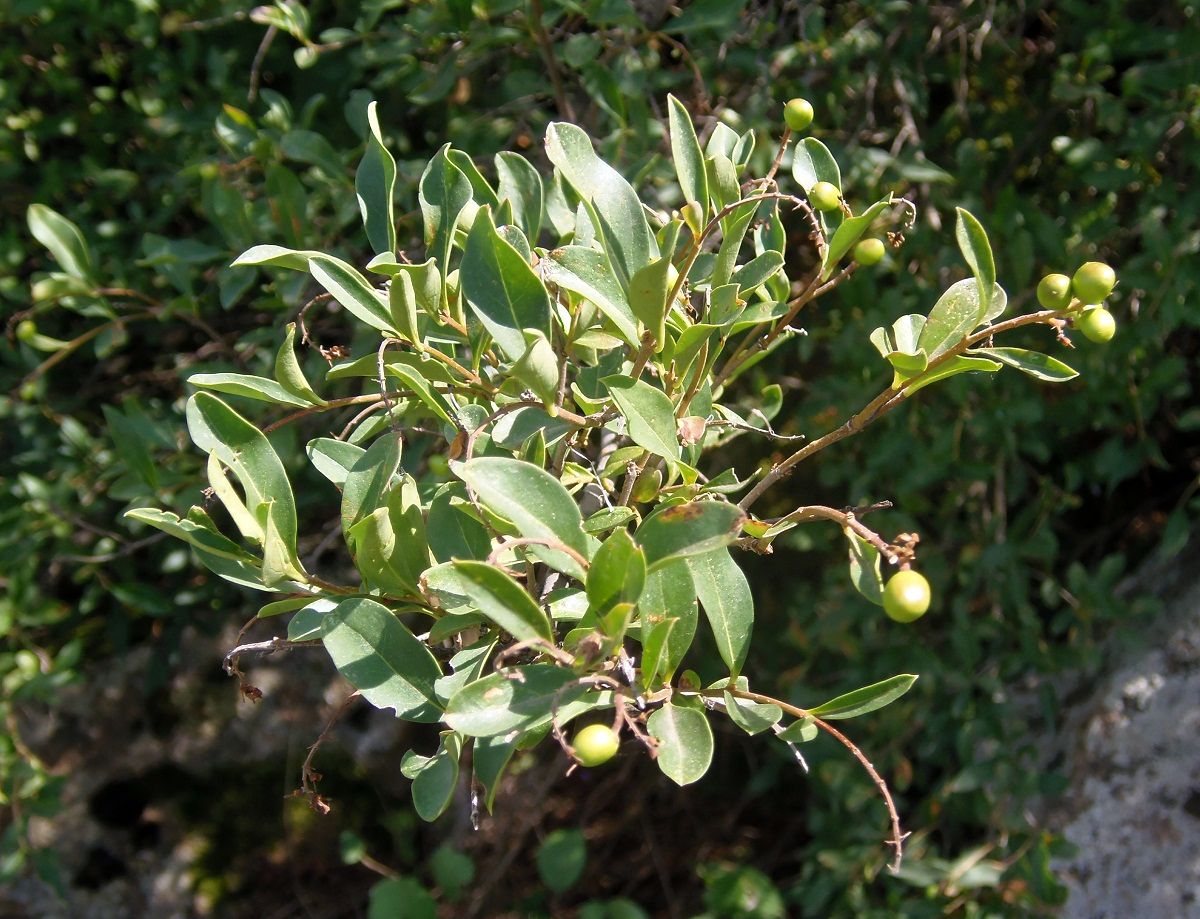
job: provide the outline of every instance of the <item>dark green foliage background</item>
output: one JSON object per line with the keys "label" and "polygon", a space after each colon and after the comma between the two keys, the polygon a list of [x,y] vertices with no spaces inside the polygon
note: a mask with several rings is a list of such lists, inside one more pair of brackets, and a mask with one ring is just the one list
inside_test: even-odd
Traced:
{"label": "dark green foliage background", "polygon": [[[1097,667],[1103,638],[1153,616],[1154,602],[1116,589],[1140,561],[1178,553],[1195,526],[1199,410],[1195,408],[1200,182],[1200,34],[1194,2],[989,4],[698,2],[667,5],[613,0],[310,4],[308,36],[274,36],[233,2],[14,2],[0,14],[0,300],[9,323],[0,347],[0,623],[7,638],[0,659],[8,727],[69,684],[100,679],[104,660],[148,644],[156,650],[144,681],[148,697],[168,681],[185,628],[213,631],[253,614],[252,601],[196,569],[182,550],[117,522],[127,504],[152,498],[181,510],[197,500],[199,457],[180,443],[183,377],[203,369],[261,369],[307,294],[300,286],[261,289],[254,272],[223,267],[255,242],[365,253],[353,188],[367,100],[374,98],[400,169],[401,240],[420,235],[414,183],[426,159],[446,140],[480,157],[510,147],[537,157],[544,124],[570,114],[641,187],[666,187],[665,93],[679,94],[698,119],[726,105],[761,133],[757,157],[769,163],[783,100],[804,94],[818,111],[813,130],[842,159],[849,197],[863,204],[892,189],[917,201],[921,216],[899,258],[855,278],[804,318],[809,335],[754,374],[792,382],[781,419],[790,433],[820,434],[865,402],[888,380],[866,337],[873,327],[927,307],[962,271],[949,228],[956,203],[981,216],[992,238],[1000,281],[1021,309],[1041,274],[1097,257],[1118,267],[1117,339],[1068,356],[1082,378],[1054,389],[1012,374],[945,382],[792,478],[774,496],[780,513],[801,502],[841,505],[890,499],[897,507],[874,518],[881,532],[920,531],[922,568],[934,583],[935,611],[908,629],[891,624],[850,589],[839,533],[803,527],[769,557],[744,560],[758,594],[760,633],[748,669],[755,684],[800,703],[905,670],[923,674],[905,700],[855,726],[857,739],[894,784],[913,839],[904,880],[883,875],[883,810],[856,765],[837,750],[816,749],[807,779],[785,757],[745,751],[748,740],[723,736],[714,777],[689,792],[692,812],[733,811],[787,848],[755,847],[739,834],[676,852],[684,909],[735,916],[738,893],[773,884],[791,916],[1038,915],[1063,895],[1047,864],[1059,843],[1024,816],[1039,796],[1061,793],[1066,779],[1035,767],[1035,745],[1061,722],[1060,677]],[[25,208],[40,201],[76,221],[91,244],[106,301],[30,302],[30,282],[55,267],[25,229]],[[52,812],[63,781],[25,760],[12,739],[0,741],[3,790],[25,813]],[[67,341],[106,321],[112,326],[48,372],[26,380],[48,356],[14,340],[15,321],[30,315],[44,333]],[[18,820],[5,831],[0,871],[55,873],[52,858],[22,847]],[[426,852],[388,847],[378,827],[356,826],[361,835],[384,840],[376,857],[427,877]],[[528,868],[512,881],[528,910],[548,909]],[[960,877],[952,862],[982,846],[993,872]],[[616,821],[588,835],[593,848],[641,831]],[[664,912],[661,887],[629,892],[651,913]],[[648,812],[663,818],[680,798],[651,791]],[[602,891],[586,873],[571,904]],[[247,103],[256,54],[262,54],[257,99]],[[543,53],[554,55],[561,91],[548,79]],[[529,12],[544,4],[545,47]],[[315,328],[336,341],[338,321],[326,317]],[[765,875],[720,869],[741,859]],[[406,800],[386,805],[402,823]]]}

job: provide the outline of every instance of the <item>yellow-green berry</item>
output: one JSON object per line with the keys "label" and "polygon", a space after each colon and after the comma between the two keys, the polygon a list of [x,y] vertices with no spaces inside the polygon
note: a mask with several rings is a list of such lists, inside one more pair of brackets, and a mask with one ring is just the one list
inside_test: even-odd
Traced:
{"label": "yellow-green berry", "polygon": [[797,132],[805,130],[812,122],[814,118],[814,111],[812,105],[804,98],[793,98],[785,104],[784,113],[784,122],[790,130]]}
{"label": "yellow-green berry", "polygon": [[876,264],[885,256],[885,246],[883,241],[877,238],[866,238],[857,243],[853,251],[854,260],[864,266],[870,266]]}
{"label": "yellow-green berry", "polygon": [[1071,280],[1067,275],[1052,273],[1043,277],[1037,287],[1037,300],[1045,309],[1062,310],[1068,307],[1072,299],[1071,286]]}

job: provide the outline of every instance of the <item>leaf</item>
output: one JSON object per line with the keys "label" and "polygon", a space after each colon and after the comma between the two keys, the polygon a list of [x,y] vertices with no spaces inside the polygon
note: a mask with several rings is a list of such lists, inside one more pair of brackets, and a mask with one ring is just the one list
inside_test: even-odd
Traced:
{"label": "leaf", "polygon": [[583,700],[587,690],[569,669],[549,664],[534,664],[493,673],[464,687],[451,698],[446,710],[444,720],[452,729],[471,736],[483,737],[530,730],[550,722],[553,704],[558,699],[560,723],[565,716],[575,717],[587,710],[611,703],[611,694],[591,693],[589,699]]}
{"label": "leaf", "polygon": [[681,458],[672,403],[664,393],[648,383],[625,376],[614,375],[605,377],[602,381],[612,395],[627,423],[629,437],[637,444],[654,454],[675,462]]}
{"label": "leaf", "polygon": [[496,155],[495,162],[498,178],[498,198],[511,202],[514,222],[521,227],[530,241],[536,243],[540,232],[544,201],[544,193],[541,177],[528,160],[516,152],[502,151]]}
{"label": "leaf", "polygon": [[439,562],[446,562],[455,558],[485,560],[491,551],[490,540],[483,524],[453,504],[455,499],[466,500],[462,486],[457,483],[448,483],[439,490],[429,504],[427,516],[426,529],[430,550]]}
{"label": "leaf", "polygon": [[805,137],[798,143],[794,153],[792,171],[793,177],[807,194],[815,184],[822,181],[831,183],[841,192],[842,188],[840,170],[836,161],[826,146],[815,138]]}
{"label": "leaf", "polygon": [[607,531],[619,526],[623,526],[637,516],[636,512],[631,508],[622,506],[603,508],[586,519],[582,525],[585,533],[598,536]]}
{"label": "leaf", "polygon": [[663,257],[652,261],[636,270],[629,282],[629,302],[632,312],[653,335],[657,350],[661,350],[666,340],[665,321],[669,306],[667,300],[670,291],[669,272],[671,265],[669,258]]}
{"label": "leaf", "polygon": [[367,123],[369,130],[366,147],[356,175],[356,192],[364,226],[370,244],[376,253],[394,253],[396,248],[396,237],[393,199],[396,176],[396,162],[383,142],[378,119],[377,102],[371,100],[366,110]]}
{"label": "leaf", "polygon": [[779,739],[792,744],[809,742],[817,737],[819,729],[810,715],[795,721],[777,735]]}
{"label": "leaf", "polygon": [[674,559],[706,553],[729,544],[737,537],[746,515],[735,505],[722,501],[704,500],[671,506],[649,517],[636,532],[635,537],[645,550],[648,568],[652,571]]}
{"label": "leaf", "polygon": [[1048,382],[1065,382],[1078,376],[1078,372],[1063,362],[1043,353],[1012,347],[977,348],[969,353],[992,358],[1038,379]]}
{"label": "leaf", "polygon": [[225,474],[225,468],[215,452],[210,452],[208,459],[206,472],[213,493],[225,508],[234,524],[243,537],[256,543],[262,544],[264,531],[257,518],[246,506],[243,500]]}
{"label": "leaf", "polygon": [[883,707],[905,694],[911,687],[918,677],[912,674],[900,674],[872,685],[852,691],[808,710],[811,715],[828,720],[838,720],[851,718]]}
{"label": "leaf", "polygon": [[308,268],[313,278],[341,304],[344,308],[361,321],[393,338],[396,333],[387,302],[382,295],[355,269],[341,260],[325,255],[314,255],[308,261]]}
{"label": "leaf", "polygon": [[194,374],[188,377],[187,381],[190,385],[203,389],[209,389],[224,393],[274,404],[304,408],[311,407],[311,402],[290,392],[274,380],[254,375],[234,373],[214,373],[210,374]]}
{"label": "leaf", "polygon": [[338,153],[322,135],[308,130],[292,130],[284,134],[280,142],[280,149],[285,157],[317,167],[330,177],[340,182],[346,182],[345,170]]}
{"label": "leaf", "polygon": [[26,209],[27,224],[31,233],[51,254],[59,265],[67,274],[91,283],[93,270],[90,251],[86,241],[78,227],[72,222],[57,212],[42,204],[34,203]]}
{"label": "leaf", "polygon": [[542,842],[536,856],[538,874],[545,886],[557,893],[563,893],[569,889],[580,879],[587,862],[587,852],[585,839],[582,831],[575,829],[558,829],[549,833]]}
{"label": "leaf", "polygon": [[433,897],[416,878],[406,876],[386,877],[370,887],[367,919],[436,919],[437,905]]}
{"label": "leaf", "polygon": [[396,436],[388,433],[378,439],[361,455],[348,472],[343,487],[341,506],[341,516],[344,533],[348,534],[353,526],[382,506],[399,468],[401,453],[400,439]]}
{"label": "leaf", "polygon": [[401,380],[425,406],[429,408],[436,417],[456,428],[462,424],[456,418],[453,407],[443,394],[433,389],[418,368],[406,363],[399,362],[388,367],[387,374]]}
{"label": "leaf", "polygon": [[550,297],[544,285],[524,258],[496,232],[489,208],[480,208],[468,236],[460,270],[462,294],[508,360],[519,360],[525,349],[524,329],[534,329],[550,336]]}
{"label": "leaf", "polygon": [[934,369],[922,374],[909,386],[904,391],[906,397],[933,383],[962,373],[975,371],[988,372],[994,372],[999,370],[1002,365],[998,362],[978,357],[968,357],[960,355],[956,355]]}
{"label": "leaf", "polygon": [[736,725],[752,736],[768,729],[779,722],[784,714],[778,705],[771,703],[760,703],[736,697],[726,691],[723,696],[727,714]]}
{"label": "leaf", "polygon": [[452,731],[441,732],[438,751],[431,757],[420,756],[413,751],[405,752],[401,762],[401,773],[412,781],[411,792],[416,812],[423,821],[432,822],[442,815],[450,805],[457,785],[459,773],[459,761],[462,751],[461,737]]}
{"label": "leaf", "polygon": [[703,710],[674,704],[669,701],[650,715],[647,724],[648,731],[658,742],[656,762],[663,773],[680,786],[688,785],[700,779],[707,771],[711,762],[714,748],[711,728]]}
{"label": "leaf", "polygon": [[[555,540],[586,556],[589,550],[587,539],[582,529],[582,516],[576,503],[559,480],[544,470],[524,461],[502,457],[478,457],[452,467],[452,471],[475,491],[481,504],[491,512],[511,522],[523,537]],[[529,551],[561,571],[579,579],[584,580],[583,568],[566,553],[538,546],[530,546]]]}
{"label": "leaf", "polygon": [[451,144],[445,144],[429,162],[421,177],[419,184],[419,202],[423,217],[424,239],[428,251],[443,269],[443,276],[447,268],[455,229],[460,214],[472,197],[472,187],[468,177],[446,157]]}
{"label": "leaf", "polygon": [[763,284],[783,266],[784,258],[780,252],[768,250],[757,256],[736,270],[730,279],[731,284],[737,285],[740,297],[745,298]]}
{"label": "leaf", "polygon": [[386,504],[365,515],[346,531],[346,541],[363,580],[371,589],[392,597],[414,597],[420,594],[418,581],[429,564],[428,546],[425,538],[424,523],[419,504],[415,501],[415,485],[409,480],[403,480],[388,494]]}
{"label": "leaf", "polygon": [[429,569],[423,576],[428,589],[436,594],[469,598],[472,606],[500,628],[519,640],[542,639],[553,644],[554,632],[548,617],[521,585],[502,570],[485,562],[458,560]]}
{"label": "leaf", "polygon": [[672,154],[681,189],[687,202],[699,204],[702,213],[708,210],[708,191],[704,159],[690,115],[680,101],[672,95],[668,95],[669,115],[669,126]]}
{"label": "leaf", "polygon": [[[663,642],[657,650],[659,658],[654,664],[654,670],[644,674],[649,682],[656,674],[664,681],[670,680],[692,644],[698,624],[698,607],[695,588],[688,567],[684,561],[676,560],[649,572],[638,606],[642,611],[642,639],[648,657],[651,652],[651,638],[664,623],[673,622],[673,626],[654,640]],[[643,659],[644,668],[650,666],[649,660]]]}
{"label": "leaf", "polygon": [[321,405],[325,403],[309,383],[295,354],[294,347],[296,323],[288,323],[286,327],[285,338],[277,354],[275,365],[275,376],[281,386],[293,395],[314,405]]}
{"label": "leaf", "polygon": [[849,527],[845,527],[844,532],[849,542],[849,568],[851,581],[860,594],[876,605],[882,605],[883,585],[880,567],[881,558],[879,550]]}
{"label": "leaf", "polygon": [[733,676],[738,676],[745,661],[752,635],[754,616],[753,600],[745,575],[733,560],[727,548],[722,548],[699,555],[692,555],[686,560],[701,605],[714,635],[719,653]]}
{"label": "leaf", "polygon": [[822,266],[821,279],[825,280],[831,275],[843,256],[860,240],[880,213],[892,203],[892,197],[889,193],[888,198],[878,201],[860,215],[843,220],[831,238],[824,254]]}
{"label": "leaf", "polygon": [[644,553],[624,529],[617,529],[596,552],[587,574],[586,589],[591,611],[600,618],[619,604],[635,604],[640,597],[645,584],[646,568]]}
{"label": "leaf", "polygon": [[577,126],[563,123],[551,123],[546,132],[546,155],[583,200],[590,205],[619,278],[626,284],[639,268],[658,256],[658,249],[648,226],[641,202],[633,188],[620,174],[596,155],[589,136]]}
{"label": "leaf", "polygon": [[328,624],[322,640],[340,674],[359,690],[369,702],[379,708],[394,708],[398,717],[405,720],[432,723],[441,720],[442,715],[433,684],[442,675],[440,667],[432,654],[392,612],[376,601],[365,598],[351,598],[338,601],[335,609],[328,613]]}
{"label": "leaf", "polygon": [[555,248],[538,266],[546,282],[579,295],[595,305],[605,317],[609,319],[627,344],[637,346],[639,342],[638,322],[606,255],[598,250],[576,245]]}
{"label": "leaf", "polygon": [[[985,311],[981,307],[978,283],[974,278],[956,282],[941,296],[931,311],[918,339],[918,347],[925,351],[931,361],[958,345],[965,337],[981,323]],[[997,285],[993,289],[992,300],[994,304],[1006,303],[1007,298],[1004,290]]]}
{"label": "leaf", "polygon": [[996,280],[996,272],[992,250],[986,233],[979,221],[968,210],[956,206],[957,220],[955,234],[957,243],[977,282],[981,297],[977,324],[982,322],[988,314]]}
{"label": "leaf", "polygon": [[297,271],[308,271],[309,259],[325,254],[314,250],[296,250],[274,245],[257,245],[245,251],[231,263],[231,267],[248,266],[263,266],[284,268]]}
{"label": "leaf", "polygon": [[659,621],[650,626],[649,621],[643,621],[642,630],[642,639],[643,651],[641,665],[641,680],[648,689],[653,689],[666,680],[659,679],[667,665],[670,637],[679,620],[674,618],[664,619],[659,615]]}
{"label": "leaf", "polygon": [[343,487],[349,472],[365,452],[362,447],[332,438],[318,438],[309,442],[306,448],[306,453],[310,461],[318,471],[340,489]]}

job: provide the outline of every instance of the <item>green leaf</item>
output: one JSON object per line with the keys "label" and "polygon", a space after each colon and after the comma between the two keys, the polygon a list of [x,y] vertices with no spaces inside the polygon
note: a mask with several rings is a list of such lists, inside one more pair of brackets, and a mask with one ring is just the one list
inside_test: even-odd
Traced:
{"label": "green leaf", "polygon": [[646,520],[636,532],[635,537],[645,550],[647,563],[652,571],[677,558],[707,553],[727,545],[737,537],[746,515],[735,505],[722,501],[703,500],[672,506],[658,512]]}
{"label": "green leaf", "polygon": [[992,250],[986,233],[979,221],[968,211],[958,206],[956,210],[957,217],[955,234],[960,250],[974,275],[981,293],[978,322],[982,322],[988,314],[996,280],[996,272]]}
{"label": "green leaf", "polygon": [[626,284],[637,270],[658,255],[658,249],[647,223],[642,204],[632,186],[615,170],[596,155],[588,135],[574,124],[552,123],[546,131],[546,149],[548,157],[565,179],[591,207],[594,222],[603,236],[606,249],[612,257],[618,277]]}
{"label": "green leaf", "polygon": [[349,472],[366,451],[362,447],[332,438],[318,438],[309,442],[306,448],[306,453],[310,461],[318,471],[340,489],[343,487]]}
{"label": "green leaf", "polygon": [[631,508],[622,506],[603,508],[586,519],[583,523],[584,533],[597,536],[616,527],[625,525],[637,516],[636,512]]}
{"label": "green leaf", "polygon": [[812,717],[806,717],[795,721],[777,735],[779,739],[792,744],[809,742],[817,737],[819,729]]}
{"label": "green leaf", "polygon": [[314,250],[296,250],[274,245],[257,245],[247,250],[231,263],[231,267],[248,266],[259,266],[276,267],[299,271],[308,271],[309,259],[325,254]]}
{"label": "green leaf", "polygon": [[606,255],[598,250],[576,245],[555,248],[538,266],[547,283],[579,295],[596,306],[604,316],[610,320],[626,343],[634,347],[639,344],[638,322]]}
{"label": "green leaf", "polygon": [[173,512],[165,511],[155,508],[135,508],[125,512],[124,518],[144,523],[181,540],[209,555],[243,563],[250,563],[255,560],[237,544],[220,534],[187,518],[181,518]]}
{"label": "green leaf", "polygon": [[423,576],[428,589],[441,596],[446,595],[447,605],[453,605],[457,597],[467,597],[471,605],[497,626],[520,640],[542,639],[553,644],[554,638],[553,628],[548,617],[521,585],[502,570],[485,562],[458,560],[429,569]]}
{"label": "green leaf", "polygon": [[399,468],[401,453],[400,439],[396,436],[388,433],[378,439],[361,455],[348,472],[343,487],[341,506],[341,515],[344,533],[348,533],[353,526],[382,506]]}
{"label": "green leaf", "polygon": [[430,550],[439,562],[446,562],[456,558],[465,559],[485,560],[491,552],[490,538],[484,525],[454,504],[455,500],[466,501],[465,492],[459,483],[449,483],[441,488],[429,503],[426,527]]}
{"label": "green leaf", "polygon": [[396,248],[396,235],[393,208],[393,199],[396,176],[396,163],[384,144],[378,120],[377,102],[371,101],[367,107],[366,113],[369,130],[366,147],[356,175],[356,192],[364,226],[369,241],[375,253],[394,253]]}
{"label": "green leaf", "polygon": [[760,703],[736,697],[726,691],[723,696],[727,714],[736,725],[752,736],[770,728],[781,720],[783,713],[778,705],[771,703]]}
{"label": "green leaf", "polygon": [[998,362],[978,357],[968,357],[960,355],[955,355],[934,369],[920,375],[905,391],[906,397],[935,382],[966,372],[994,372],[999,370],[1002,365]]}
{"label": "green leaf", "polygon": [[737,285],[740,297],[747,297],[763,284],[783,266],[784,258],[780,252],[768,250],[755,257],[735,271],[730,279],[731,284]]}
{"label": "green leaf", "polygon": [[542,842],[536,856],[538,873],[543,883],[550,889],[561,894],[574,886],[581,877],[587,861],[587,852],[584,834],[579,829],[558,829],[549,833]]}
{"label": "green leaf", "polygon": [[645,585],[646,565],[643,550],[638,546],[624,529],[617,529],[596,552],[587,574],[586,589],[591,611],[600,619],[618,604],[633,604],[637,602]]}
{"label": "green leaf", "polygon": [[313,278],[341,304],[344,308],[361,321],[393,338],[396,334],[386,299],[355,269],[341,260],[325,255],[314,255],[308,261],[308,268]]}
{"label": "green leaf", "polygon": [[822,266],[821,279],[825,280],[831,275],[843,256],[860,240],[880,213],[893,202],[890,193],[887,198],[877,202],[860,215],[843,220],[831,238],[825,252]]}
{"label": "green leaf", "polygon": [[275,376],[281,386],[294,396],[316,405],[324,405],[324,400],[317,394],[308,381],[295,354],[294,347],[296,324],[288,322],[285,333],[285,339],[278,352],[275,363]]}
{"label": "green leaf", "polygon": [[77,226],[72,222],[47,206],[35,203],[27,207],[27,223],[31,233],[51,254],[59,265],[67,274],[91,283],[93,270],[91,255],[86,241]]}
{"label": "green leaf", "polygon": [[411,792],[416,812],[423,821],[432,822],[442,815],[450,805],[457,785],[462,744],[460,736],[452,731],[441,732],[438,751],[431,757],[420,756],[413,751],[405,752],[401,762],[401,773],[412,781]]}
{"label": "green leaf", "polygon": [[256,615],[258,619],[269,618],[308,607],[313,602],[311,597],[304,596],[300,597],[293,597],[268,603],[261,607]]}
{"label": "green leaf", "polygon": [[612,395],[627,423],[628,435],[635,443],[656,455],[675,461],[681,459],[673,407],[669,398],[660,390],[642,380],[635,380],[626,376],[614,375],[605,377],[602,381]]}
{"label": "green leaf", "polygon": [[511,202],[514,222],[522,228],[531,243],[536,243],[540,232],[544,201],[544,192],[541,177],[531,164],[520,154],[508,150],[496,154],[495,161],[498,178],[498,198]]}
{"label": "green leaf", "polygon": [[651,624],[645,616],[642,625],[642,639],[643,651],[641,665],[641,680],[648,689],[656,689],[660,682],[666,681],[659,679],[668,666],[669,638],[680,620],[673,618],[666,619],[656,614],[655,619],[661,620]]}
{"label": "green leaf", "polygon": [[370,889],[367,919],[436,919],[437,911],[436,902],[431,895],[416,878],[404,876],[386,878],[374,884]]}
{"label": "green leaf", "polygon": [[672,154],[681,189],[687,202],[698,204],[704,213],[708,209],[708,189],[704,159],[690,115],[680,101],[672,95],[668,95],[669,117],[669,126]]}
{"label": "green leaf", "polygon": [[[972,278],[956,282],[941,296],[931,311],[921,331],[917,344],[933,360],[957,345],[982,322],[986,311],[980,298],[978,282]],[[1007,298],[1004,290],[995,284],[990,302],[994,305],[1006,303]]]}
{"label": "green leaf", "polygon": [[[698,625],[698,607],[695,588],[687,564],[682,560],[675,560],[649,572],[639,603],[642,614],[643,641],[648,656],[653,650],[650,646],[651,638],[664,623],[674,621],[674,626],[654,641],[662,641],[653,672],[645,672],[648,681],[656,674],[664,681],[670,680],[692,644]],[[644,668],[650,666],[649,661],[643,660]]]}
{"label": "green leaf", "polygon": [[323,636],[323,642],[340,674],[359,690],[369,702],[379,708],[393,708],[401,719],[430,723],[440,721],[442,715],[433,684],[442,675],[440,667],[432,654],[392,612],[378,602],[365,598],[352,598],[338,601],[335,609],[328,613],[328,625]]}
{"label": "green leaf", "polygon": [[703,710],[668,702],[650,716],[647,723],[648,732],[658,741],[656,762],[663,773],[678,785],[683,786],[699,780],[707,771],[711,763],[714,746],[711,728]]}
{"label": "green leaf", "polygon": [[225,474],[225,468],[215,452],[210,452],[207,464],[207,476],[213,493],[227,510],[231,519],[243,537],[259,544],[263,543],[264,531],[256,516],[250,511]]}
{"label": "green leaf", "polygon": [[286,158],[296,160],[318,168],[340,183],[346,181],[345,169],[337,152],[329,142],[320,134],[307,130],[292,130],[284,134],[280,142],[280,149]]}
{"label": "green leaf", "polygon": [[849,568],[851,581],[860,594],[875,605],[882,605],[883,585],[880,567],[881,559],[879,550],[849,527],[845,527],[844,531],[849,543]]}
{"label": "green leaf", "polygon": [[450,843],[444,843],[436,849],[428,861],[434,882],[448,902],[457,902],[470,886],[476,875],[475,864],[471,857],[455,850]]}
{"label": "green leaf", "polygon": [[994,359],[1045,382],[1065,382],[1078,376],[1078,372],[1063,362],[1043,353],[1012,347],[977,348],[969,353]]}
{"label": "green leaf", "polygon": [[472,763],[475,778],[484,789],[484,802],[490,814],[500,778],[516,750],[519,739],[508,736],[477,736],[474,742]]}
{"label": "green leaf", "polygon": [[[128,416],[112,405],[103,405],[101,408],[107,425],[110,441],[116,449],[122,460],[151,490],[157,490],[159,481],[159,471],[151,451],[152,444],[136,421]],[[136,407],[131,410],[135,415],[139,414]]]}
{"label": "green leaf", "polygon": [[554,702],[558,700],[560,723],[596,708],[611,705],[611,693],[589,693],[569,669],[549,664],[534,664],[493,673],[464,687],[452,697],[447,707],[444,720],[453,729],[470,736],[485,737],[519,731],[525,732],[549,723]]}
{"label": "green leaf", "polygon": [[842,187],[840,170],[836,161],[826,146],[815,138],[805,137],[798,143],[794,153],[792,171],[793,177],[807,194],[815,184],[822,181],[831,183],[841,191]]}
{"label": "green leaf", "polygon": [[518,360],[526,349],[523,330],[532,328],[549,336],[551,309],[548,292],[527,261],[496,232],[489,208],[480,208],[468,236],[460,270],[462,294],[508,360]]}
{"label": "green leaf", "polygon": [[497,194],[479,170],[471,156],[464,151],[450,147],[446,152],[447,158],[466,176],[470,183],[472,199],[479,205],[488,205],[494,208],[498,208],[501,202]]}
{"label": "green leaf", "polygon": [[188,377],[187,383],[198,388],[212,390],[274,404],[305,408],[312,406],[310,401],[290,392],[275,380],[253,375],[234,373],[213,373],[209,374],[194,374]]}
{"label": "green leaf", "polygon": [[430,563],[421,508],[417,500],[415,485],[410,479],[404,479],[390,491],[385,505],[364,516],[346,531],[346,540],[358,569],[371,589],[392,597],[414,597],[419,595],[418,581]]}
{"label": "green leaf", "polygon": [[[449,262],[449,256],[459,215],[472,197],[472,187],[468,177],[446,157],[451,145],[445,144],[429,162],[421,177],[419,185],[419,201],[423,217],[424,239],[428,251],[446,273]],[[445,300],[444,284],[441,299]]]}
{"label": "green leaf", "polygon": [[399,362],[388,367],[387,371],[389,375],[397,378],[405,384],[421,402],[431,410],[435,416],[454,427],[460,427],[461,423],[457,418],[453,407],[444,395],[432,388],[420,369],[409,364]]}
{"label": "green leaf", "polygon": [[808,710],[811,715],[828,720],[848,719],[883,707],[905,694],[911,687],[918,677],[912,674],[900,674],[872,685],[852,691]]}
{"label": "green leaf", "polygon": [[753,600],[745,575],[733,560],[727,548],[721,548],[702,554],[688,557],[687,562],[701,606],[713,632],[719,653],[734,677],[739,673],[745,661],[752,635],[754,616]]}
{"label": "green leaf", "polygon": [[[586,557],[589,550],[578,506],[559,480],[544,470],[524,461],[502,457],[476,457],[465,463],[452,465],[452,471],[474,491],[482,505],[496,515],[511,522],[523,537],[556,540]],[[579,563],[563,552],[539,546],[529,546],[529,551],[561,571],[583,581],[584,573]]]}

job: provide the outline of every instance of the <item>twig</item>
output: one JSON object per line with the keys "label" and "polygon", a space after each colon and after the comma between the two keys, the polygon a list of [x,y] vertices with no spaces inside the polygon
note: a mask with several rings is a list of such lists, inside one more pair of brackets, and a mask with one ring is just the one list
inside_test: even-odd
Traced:
{"label": "twig", "polygon": [[239,671],[238,664],[241,654],[255,654],[270,655],[280,651],[288,651],[299,648],[317,648],[324,647],[320,641],[294,641],[278,637],[263,641],[240,644],[228,652],[223,660],[223,668],[227,674],[233,675]]}
{"label": "twig", "polygon": [[316,785],[323,776],[312,767],[317,752],[326,740],[334,727],[355,699],[360,698],[360,692],[356,690],[350,694],[329,719],[317,739],[310,747],[301,768],[302,788],[291,794],[291,797],[302,795],[307,798],[310,808],[323,815],[328,814],[331,808],[324,798],[317,792]]}
{"label": "twig", "polygon": [[278,28],[272,24],[267,30],[257,50],[252,63],[247,99],[251,104],[256,100],[261,78],[261,69],[266,55],[278,32]]}
{"label": "twig", "polygon": [[565,119],[572,122],[576,120],[574,112],[566,95],[551,41],[543,24],[543,9],[541,0],[530,0],[530,12],[529,25],[531,33],[543,58],[552,86],[557,108]]}
{"label": "twig", "polygon": [[534,537],[515,537],[502,540],[490,554],[487,559],[487,564],[496,566],[499,556],[506,550],[526,545],[535,545],[547,547],[568,555],[586,571],[589,567],[589,562],[581,553],[567,545],[555,539]]}

